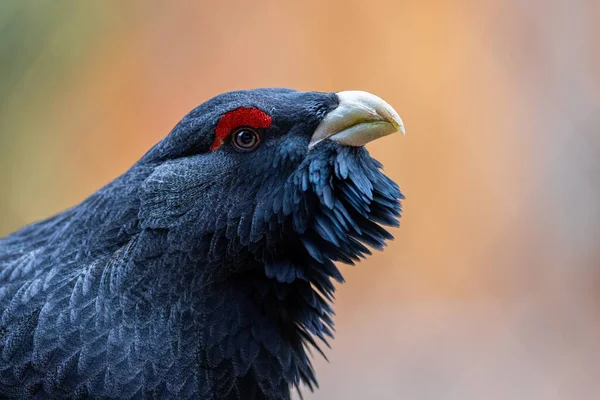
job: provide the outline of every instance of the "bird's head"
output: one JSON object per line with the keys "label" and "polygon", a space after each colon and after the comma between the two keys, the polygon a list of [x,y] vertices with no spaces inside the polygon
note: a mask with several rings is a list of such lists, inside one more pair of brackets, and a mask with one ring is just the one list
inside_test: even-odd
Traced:
{"label": "bird's head", "polygon": [[169,230],[170,243],[176,247],[216,262],[252,259],[265,266],[266,275],[281,282],[291,282],[297,279],[308,280],[327,295],[333,290],[328,278],[342,279],[333,262],[352,263],[370,252],[365,245],[380,249],[391,236],[381,225],[397,226],[402,195],[397,185],[381,172],[381,164],[370,156],[364,146],[368,142],[398,131],[404,133],[402,121],[393,108],[377,96],[361,91],[350,91],[335,93],[302,92],[286,89],[258,89],[226,93],[210,99],[186,115],[166,138],[151,150],[139,163],[154,166],[153,172],[143,184],[141,218],[143,227]]}
{"label": "bird's head", "polygon": [[[385,102],[372,94],[356,91],[333,93],[301,92],[285,89],[260,89],[226,93],[205,102],[185,116],[165,139],[148,152],[132,170],[136,182],[144,181],[136,190],[139,208],[136,223],[149,240],[141,240],[144,257],[156,258],[160,270],[189,268],[174,278],[189,277],[191,283],[200,282],[204,326],[211,334],[204,337],[208,364],[217,366],[225,357],[235,358],[231,365],[251,367],[246,354],[256,354],[256,341],[283,371],[282,388],[303,382],[312,387],[316,381],[306,349],[311,346],[320,351],[314,336],[326,342],[333,329],[331,301],[335,288],[332,280],[344,280],[334,262],[352,263],[371,253],[369,247],[381,249],[392,236],[381,226],[397,226],[403,197],[397,185],[381,172],[382,165],[370,156],[364,146],[367,142],[404,129],[398,114]],[[238,357],[223,350],[222,338],[236,337],[250,347]]]}

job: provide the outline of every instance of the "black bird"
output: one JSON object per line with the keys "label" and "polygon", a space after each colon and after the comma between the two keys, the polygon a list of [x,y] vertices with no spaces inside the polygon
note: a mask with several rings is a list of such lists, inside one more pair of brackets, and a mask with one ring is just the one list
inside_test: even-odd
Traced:
{"label": "black bird", "polygon": [[305,383],[312,389],[317,383],[308,353],[332,337],[333,281],[344,281],[334,262],[352,264],[370,253],[368,246],[380,250],[392,236],[381,225],[398,226],[402,195],[397,185],[381,172],[382,165],[369,155],[363,144],[404,128],[398,114],[380,98],[360,90],[336,93],[302,92],[286,89],[259,89],[224,93],[198,106],[181,120],[164,140],[158,143],[128,171],[78,205],[48,219],[23,228],[0,240],[0,395],[10,398],[63,399],[289,399],[291,389]]}

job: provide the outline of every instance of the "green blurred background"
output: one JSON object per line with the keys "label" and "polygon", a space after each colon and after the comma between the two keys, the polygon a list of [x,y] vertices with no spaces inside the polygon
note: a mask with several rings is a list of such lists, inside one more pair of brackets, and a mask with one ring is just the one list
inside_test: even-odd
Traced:
{"label": "green blurred background", "polygon": [[73,205],[127,169],[192,107],[219,93],[235,89],[274,86],[323,91],[359,89],[375,93],[396,107],[406,124],[407,137],[391,136],[368,146],[407,195],[403,223],[389,247],[355,268],[342,267],[347,280],[337,295],[337,336],[329,353],[330,363],[315,358],[321,389],[306,399],[594,399],[600,392],[600,29],[600,2],[594,0],[382,1],[310,1],[294,2],[124,1],[2,0],[0,10],[0,236]]}

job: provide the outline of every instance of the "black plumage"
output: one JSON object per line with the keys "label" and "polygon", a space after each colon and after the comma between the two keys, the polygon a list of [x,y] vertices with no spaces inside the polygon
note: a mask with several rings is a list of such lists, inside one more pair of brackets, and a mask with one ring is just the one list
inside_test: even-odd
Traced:
{"label": "black plumage", "polygon": [[[119,399],[288,399],[292,388],[303,383],[312,388],[317,384],[308,353],[310,348],[319,349],[333,333],[331,300],[335,289],[332,281],[344,281],[334,261],[352,264],[371,252],[366,246],[381,249],[392,236],[381,225],[397,226],[402,195],[397,185],[381,172],[381,165],[362,147],[352,147],[325,140],[308,150],[311,136],[324,117],[338,106],[338,95],[282,89],[262,89],[227,93],[207,101],[185,116],[167,137],[148,152],[131,169],[75,207],[46,220],[28,226],[0,240],[0,395],[11,398],[67,399],[84,398]],[[228,138],[219,150],[210,152],[218,120],[227,112],[242,107],[258,108],[273,118],[270,127],[259,129],[261,144],[252,152],[238,152]]]}

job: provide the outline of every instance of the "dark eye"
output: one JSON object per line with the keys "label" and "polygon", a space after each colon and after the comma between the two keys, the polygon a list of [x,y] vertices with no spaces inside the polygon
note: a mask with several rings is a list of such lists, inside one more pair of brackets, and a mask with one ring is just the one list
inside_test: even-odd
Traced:
{"label": "dark eye", "polygon": [[260,137],[257,132],[250,128],[241,128],[233,133],[232,140],[233,143],[236,148],[242,151],[252,151],[257,147],[260,142]]}

